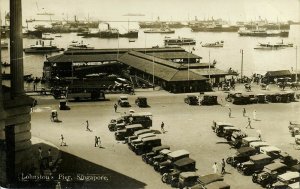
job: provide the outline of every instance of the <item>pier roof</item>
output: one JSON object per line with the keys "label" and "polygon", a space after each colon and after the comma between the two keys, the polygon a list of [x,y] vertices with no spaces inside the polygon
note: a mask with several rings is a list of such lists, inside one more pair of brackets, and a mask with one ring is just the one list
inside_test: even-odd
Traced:
{"label": "pier roof", "polygon": [[153,56],[163,59],[189,59],[187,58],[192,59],[202,59],[202,57],[196,55],[188,52],[184,52],[178,51],[176,52],[157,52],[151,53],[147,52],[147,54]]}
{"label": "pier roof", "polygon": [[288,70],[279,70],[275,71],[268,71],[266,74],[266,76],[271,77],[275,77],[286,76],[291,75],[291,72]]}
{"label": "pier roof", "polygon": [[223,76],[228,75],[228,72],[215,68],[204,68],[200,69],[191,69],[192,72],[205,76],[212,75],[220,75],[218,76],[222,75]]}
{"label": "pier roof", "polygon": [[117,60],[136,69],[152,75],[153,73],[153,67],[154,69],[154,75],[157,77],[162,79],[166,81],[186,81],[189,74],[189,80],[207,80],[207,78],[203,76],[187,70],[181,70],[177,69],[181,65],[176,63],[158,58],[157,57],[153,59],[153,57],[149,55],[134,51],[129,51],[131,52],[126,53]]}

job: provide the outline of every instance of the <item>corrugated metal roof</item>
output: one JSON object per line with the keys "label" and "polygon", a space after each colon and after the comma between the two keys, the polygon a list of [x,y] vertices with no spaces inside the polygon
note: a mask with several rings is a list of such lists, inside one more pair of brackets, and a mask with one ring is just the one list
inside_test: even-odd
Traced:
{"label": "corrugated metal roof", "polygon": [[188,59],[186,58],[192,59],[196,58],[197,59],[202,59],[202,57],[196,55],[188,52],[184,52],[178,51],[176,52],[157,52],[151,53],[147,52],[147,54],[152,56],[152,55],[159,58],[164,59]]}
{"label": "corrugated metal roof", "polygon": [[204,68],[202,69],[191,69],[192,72],[202,75],[206,76],[211,75],[228,75],[228,72],[215,68]]}
{"label": "corrugated metal roof", "polygon": [[[76,54],[72,55],[60,54],[62,55],[58,55],[51,57],[47,58],[48,62],[62,63],[71,62],[77,63],[78,62],[97,62],[108,61],[112,61],[117,60],[118,54],[87,54],[89,55],[83,54]],[[120,57],[120,54],[119,55]]]}
{"label": "corrugated metal roof", "polygon": [[[179,68],[173,65],[177,63],[175,63],[161,59],[155,57],[154,62],[154,75],[157,77],[162,79],[166,81],[184,81],[188,80],[188,70],[180,70],[176,69]],[[153,57],[146,55],[142,53],[132,51],[130,52],[125,54],[118,59],[121,62],[134,68],[144,72],[152,75],[153,73]],[[189,74],[189,80],[208,80],[205,77],[190,71]]]}
{"label": "corrugated metal roof", "polygon": [[280,70],[276,71],[268,71],[266,74],[266,76],[273,77],[280,76],[284,76],[291,75],[291,72],[288,70]]}

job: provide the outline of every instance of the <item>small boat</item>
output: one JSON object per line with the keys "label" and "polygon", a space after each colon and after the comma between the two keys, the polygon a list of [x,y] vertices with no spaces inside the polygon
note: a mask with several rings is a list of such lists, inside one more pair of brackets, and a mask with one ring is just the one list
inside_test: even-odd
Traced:
{"label": "small boat", "polygon": [[50,41],[49,45],[45,44],[45,42],[41,40],[37,41],[35,45],[31,45],[29,48],[25,48],[24,51],[26,53],[31,53],[42,54],[55,52],[59,52],[64,50],[63,48],[59,48]]}
{"label": "small boat", "polygon": [[210,47],[208,48],[212,47],[211,48],[219,47],[223,47],[224,43],[224,41],[216,41],[218,42],[211,43],[207,43],[202,45],[202,47]]}
{"label": "small boat", "polygon": [[195,45],[196,43],[196,41],[194,39],[190,38],[183,38],[177,37],[179,38],[166,38],[164,39],[164,43],[166,46],[173,45]]}
{"label": "small boat", "polygon": [[260,43],[253,49],[264,50],[276,50],[283,49],[287,47],[293,47],[293,44],[291,43],[283,43],[283,39],[282,41],[277,43],[273,44],[269,42],[270,43]]}
{"label": "small boat", "polygon": [[68,50],[83,50],[87,49],[85,50],[90,49],[94,49],[94,47],[89,47],[88,45],[90,44],[84,44],[82,40],[81,43],[76,42],[75,44],[75,41],[71,41],[73,42],[69,45]]}

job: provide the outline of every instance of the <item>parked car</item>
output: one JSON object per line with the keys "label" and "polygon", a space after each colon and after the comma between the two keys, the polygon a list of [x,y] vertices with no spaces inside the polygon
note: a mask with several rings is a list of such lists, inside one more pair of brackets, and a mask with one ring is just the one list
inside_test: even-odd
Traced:
{"label": "parked car", "polygon": [[288,185],[292,184],[296,182],[299,182],[300,176],[299,172],[286,172],[286,173],[279,175],[278,174],[277,180],[278,181],[272,184],[267,186],[267,188],[274,189],[285,189],[289,186]]}
{"label": "parked car", "polygon": [[257,99],[257,103],[267,103],[267,99],[265,94],[256,94],[255,96]]}
{"label": "parked car", "polygon": [[116,131],[117,129],[118,127],[119,129],[123,127],[125,128],[125,127],[127,123],[125,122],[123,117],[120,117],[116,119],[112,119],[108,125],[108,129],[111,131]]}
{"label": "parked car", "polygon": [[130,143],[131,141],[136,139],[141,135],[147,133],[154,133],[154,131],[149,129],[140,129],[142,130],[135,131],[133,135],[126,138],[125,136],[125,141],[126,143]]}
{"label": "parked car", "polygon": [[285,173],[287,170],[287,166],[284,164],[278,162],[274,162],[265,166],[262,171],[263,172],[258,173],[254,173],[252,176],[252,181],[255,183],[257,183],[264,187],[265,187],[272,184],[276,181],[278,175]]}
{"label": "parked car", "polygon": [[213,121],[213,123],[212,127],[213,131],[218,135],[216,136],[223,136],[224,132],[224,127],[234,127],[231,123],[219,122],[217,122]]}
{"label": "parked car", "polygon": [[250,147],[251,147],[257,150],[257,152],[260,152],[260,148],[266,146],[270,146],[267,142],[261,141],[257,141],[259,142],[252,142],[250,143]]}
{"label": "parked car", "polygon": [[153,133],[145,133],[140,135],[139,134],[138,138],[137,138],[133,140],[131,139],[132,140],[128,141],[128,145],[129,149],[132,149],[130,150],[134,151],[134,146],[138,144],[143,142],[142,139],[151,137],[155,137],[157,136]]}
{"label": "parked car", "polygon": [[[227,141],[231,141],[231,137],[234,132],[238,132],[240,133],[242,132],[240,128],[236,127],[224,127],[223,130],[223,136]],[[243,134],[246,135],[246,133]]]}
{"label": "parked car", "polygon": [[279,155],[278,160],[279,162],[284,164],[288,166],[289,167],[291,167],[298,164],[299,163],[298,159],[293,158],[292,156],[285,152],[280,152]]}
{"label": "parked car", "polygon": [[237,150],[236,155],[231,157],[229,157],[226,159],[226,163],[232,165],[230,166],[236,167],[239,163],[243,163],[244,162],[249,161],[250,157],[251,156],[255,155],[257,152],[254,148],[248,147],[242,147],[238,149]]}
{"label": "parked car", "polygon": [[241,147],[249,147],[250,145],[250,143],[254,142],[258,142],[262,140],[256,137],[249,136],[249,137],[242,138],[242,142]]}
{"label": "parked car", "polygon": [[260,154],[251,156],[250,157],[249,161],[244,162],[237,165],[237,167],[238,171],[245,175],[250,175],[257,171],[258,171],[262,170],[265,165],[272,163],[272,159],[270,156],[263,154]]}
{"label": "parked car", "polygon": [[195,172],[181,172],[179,175],[178,186],[176,187],[180,188],[184,188],[194,186],[198,181],[199,175]]}
{"label": "parked car", "polygon": [[177,160],[177,161],[173,163],[173,165],[172,169],[170,169],[171,172],[167,171],[169,172],[163,174],[161,179],[163,183],[171,184],[172,187],[178,187],[179,179],[179,174],[182,172],[191,171],[195,171],[196,169],[196,161],[190,158],[182,158],[184,159]]}
{"label": "parked car", "polygon": [[143,138],[141,143],[134,144],[133,147],[134,147],[133,150],[137,155],[139,155],[150,152],[151,151],[153,147],[161,146],[161,139],[158,137],[150,137],[148,138]]}
{"label": "parked car", "polygon": [[264,146],[260,148],[260,153],[265,154],[269,156],[273,159],[277,159],[278,158],[281,151],[280,149],[274,146]]}
{"label": "parked car", "polygon": [[152,157],[159,155],[159,152],[165,149],[168,149],[169,151],[170,147],[171,146],[166,145],[163,145],[159,146],[152,148],[152,151],[148,153],[143,154],[142,156],[142,160],[147,163],[149,164],[149,162],[150,158],[154,158]]}
{"label": "parked car", "polygon": [[147,98],[145,97],[137,97],[136,101],[135,99],[135,104],[140,107],[148,107]]}
{"label": "parked car", "polygon": [[205,95],[201,98],[200,103],[202,105],[218,105],[218,103],[217,96],[215,95]]}
{"label": "parked car", "polygon": [[227,97],[225,99],[226,101],[231,102],[234,104],[239,105],[248,104],[250,101],[250,97],[246,95],[244,95],[240,92],[229,92]]}
{"label": "parked car", "polygon": [[129,100],[128,102],[128,97],[126,96],[120,96],[118,101],[118,105],[122,107],[130,107]]}
{"label": "parked car", "polygon": [[242,144],[242,139],[248,136],[246,133],[241,131],[242,132],[233,132],[231,136],[231,140],[230,145],[234,147],[235,148],[240,148]]}
{"label": "parked car", "polygon": [[67,101],[65,100],[60,100],[59,109],[62,110],[70,110],[71,108],[67,105]]}
{"label": "parked car", "polygon": [[195,95],[188,95],[184,98],[184,102],[190,105],[198,105],[199,104],[198,99],[199,98]]}
{"label": "parked car", "polygon": [[215,174],[210,174],[208,175],[200,176],[198,179],[198,184],[194,185],[195,186],[190,187],[190,189],[230,189],[230,185],[229,185],[223,181],[224,179],[221,175]]}
{"label": "parked car", "polygon": [[296,183],[290,184],[288,185],[287,189],[300,189],[300,182],[294,182]]}
{"label": "parked car", "polygon": [[134,125],[129,125],[125,126],[125,129],[117,130],[115,133],[115,139],[118,140],[125,140],[125,138],[133,135],[135,131],[137,131],[143,129],[143,126],[140,124],[132,124]]}
{"label": "parked car", "polygon": [[167,160],[160,163],[154,165],[154,169],[162,174],[169,171],[172,167],[173,163],[178,160],[189,157],[189,152],[185,150],[178,150],[173,152],[172,152],[167,155]]}
{"label": "parked car", "polygon": [[172,152],[173,151],[171,151],[168,149],[163,149],[165,150],[161,150],[159,153],[159,155],[155,156],[154,157],[149,159],[149,161],[148,161],[150,165],[155,166],[156,166],[160,163],[167,160],[168,156],[168,154]]}
{"label": "parked car", "polygon": [[289,128],[289,131],[293,137],[296,135],[300,134],[300,122],[290,121],[288,128]]}
{"label": "parked car", "polygon": [[298,145],[300,145],[300,135],[296,135],[295,138],[295,143]]}

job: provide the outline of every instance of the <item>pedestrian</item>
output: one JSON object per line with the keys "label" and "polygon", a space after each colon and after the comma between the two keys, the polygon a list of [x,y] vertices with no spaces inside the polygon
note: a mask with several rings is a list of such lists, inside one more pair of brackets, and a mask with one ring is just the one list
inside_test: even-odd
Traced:
{"label": "pedestrian", "polygon": [[86,130],[92,132],[92,131],[89,127],[89,123],[87,119],[86,122]]}
{"label": "pedestrian", "polygon": [[99,145],[99,141],[97,136],[95,136],[95,143],[94,147],[97,147]]}
{"label": "pedestrian", "polygon": [[117,112],[117,107],[118,107],[116,103],[115,102],[114,107],[115,112]]}
{"label": "pedestrian", "polygon": [[98,145],[100,149],[101,147],[101,140],[99,135],[98,140]]}
{"label": "pedestrian", "polygon": [[165,133],[164,126],[164,122],[162,122],[161,125],[161,129],[162,133]]}
{"label": "pedestrian", "polygon": [[247,116],[246,115],[246,110],[247,109],[243,108],[243,117]]}
{"label": "pedestrian", "polygon": [[39,156],[39,160],[42,160],[42,148],[40,147],[38,148]]}
{"label": "pedestrian", "polygon": [[248,125],[245,127],[248,128],[248,127],[252,128],[251,125],[251,120],[249,116],[248,119]]}
{"label": "pedestrian", "polygon": [[34,91],[36,91],[36,84],[33,85]]}
{"label": "pedestrian", "polygon": [[256,120],[256,110],[253,110],[253,120]]}
{"label": "pedestrian", "polygon": [[221,173],[222,175],[225,174],[226,170],[225,172],[225,167],[226,165],[223,157],[221,164],[222,166]]}
{"label": "pedestrian", "polygon": [[259,133],[258,136],[259,140],[262,140],[261,135],[261,133]]}
{"label": "pedestrian", "polygon": [[229,117],[230,119],[231,117],[231,112],[232,114],[231,109],[230,107],[229,109],[229,115],[228,113]]}
{"label": "pedestrian", "polygon": [[213,168],[213,172],[216,174],[218,171],[218,166],[216,162],[215,162],[212,167]]}
{"label": "pedestrian", "polygon": [[66,142],[64,141],[64,137],[61,133],[61,139],[60,137],[61,142],[60,146],[66,146]]}

